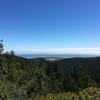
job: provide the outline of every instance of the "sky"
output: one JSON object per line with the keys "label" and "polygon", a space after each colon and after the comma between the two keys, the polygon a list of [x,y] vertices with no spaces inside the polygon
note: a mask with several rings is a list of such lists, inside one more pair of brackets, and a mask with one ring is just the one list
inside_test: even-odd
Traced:
{"label": "sky", "polygon": [[21,53],[31,52],[35,52],[43,53],[47,52],[52,53],[95,53],[100,54],[100,0],[0,0],[0,39],[3,39],[4,41],[5,46],[5,50],[13,50],[17,52],[23,52]]}

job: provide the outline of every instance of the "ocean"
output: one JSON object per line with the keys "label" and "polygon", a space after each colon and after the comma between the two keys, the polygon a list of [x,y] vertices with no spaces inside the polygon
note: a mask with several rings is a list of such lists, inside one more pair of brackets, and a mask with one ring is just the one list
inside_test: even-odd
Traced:
{"label": "ocean", "polygon": [[83,58],[92,57],[98,57],[95,55],[85,55],[79,54],[81,55],[77,54],[22,54],[18,55],[18,56],[30,59],[33,58],[72,58],[79,57]]}

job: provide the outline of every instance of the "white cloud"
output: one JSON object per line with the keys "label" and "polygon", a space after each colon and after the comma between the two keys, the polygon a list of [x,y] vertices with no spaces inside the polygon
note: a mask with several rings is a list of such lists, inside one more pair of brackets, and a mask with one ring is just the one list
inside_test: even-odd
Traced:
{"label": "white cloud", "polygon": [[[69,54],[92,54],[95,55],[96,54],[96,55],[100,55],[100,48],[50,48],[50,49],[41,49],[41,48],[40,49],[24,49],[24,50],[21,50],[19,49],[18,51],[16,51],[16,53],[51,53],[51,54],[68,54],[69,53]],[[20,51],[19,50],[20,50]]]}

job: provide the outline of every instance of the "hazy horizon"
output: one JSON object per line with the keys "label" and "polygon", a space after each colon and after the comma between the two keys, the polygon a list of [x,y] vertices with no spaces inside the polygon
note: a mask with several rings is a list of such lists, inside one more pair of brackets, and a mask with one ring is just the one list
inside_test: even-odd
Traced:
{"label": "hazy horizon", "polygon": [[[14,51],[16,54],[59,54],[57,55],[62,54],[70,54],[68,55],[73,54],[80,55],[78,54],[83,55],[100,55],[100,48],[51,48],[53,49],[49,48],[51,49],[32,49],[24,50],[20,51],[22,50]],[[10,51],[9,49],[8,51]]]}
{"label": "hazy horizon", "polygon": [[63,58],[61,59],[66,58],[83,58],[96,57],[100,57],[100,55],[93,54],[95,55],[91,54],[51,54],[47,53],[41,54],[43,53],[36,53],[38,54],[34,53],[36,54],[33,53],[31,54],[16,54],[17,56],[27,58],[58,58],[56,59]]}

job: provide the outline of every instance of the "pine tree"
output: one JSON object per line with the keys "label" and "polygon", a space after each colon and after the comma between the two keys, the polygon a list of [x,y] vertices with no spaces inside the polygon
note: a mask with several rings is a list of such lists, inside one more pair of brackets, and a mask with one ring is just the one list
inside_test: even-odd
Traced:
{"label": "pine tree", "polygon": [[2,55],[3,49],[3,42],[4,41],[0,40],[0,81],[3,81],[3,72],[4,74],[3,67],[3,53]]}

